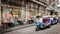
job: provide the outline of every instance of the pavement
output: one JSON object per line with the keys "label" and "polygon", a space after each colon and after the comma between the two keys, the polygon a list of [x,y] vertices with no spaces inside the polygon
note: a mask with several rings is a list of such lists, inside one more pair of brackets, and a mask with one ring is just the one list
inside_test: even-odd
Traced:
{"label": "pavement", "polygon": [[44,30],[36,31],[35,30],[35,26],[31,26],[26,28],[16,30],[4,33],[2,34],[60,34],[60,23],[56,24],[51,26],[53,27],[45,29]]}
{"label": "pavement", "polygon": [[2,33],[10,32],[16,30],[26,28],[32,26],[34,26],[34,24],[28,24],[26,25],[22,25],[9,28],[3,30]]}

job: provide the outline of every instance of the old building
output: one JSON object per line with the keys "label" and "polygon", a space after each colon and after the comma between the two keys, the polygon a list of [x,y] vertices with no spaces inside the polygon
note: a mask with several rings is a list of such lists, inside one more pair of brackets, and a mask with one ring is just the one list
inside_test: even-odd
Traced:
{"label": "old building", "polygon": [[29,15],[35,16],[39,14],[40,15],[45,15],[45,10],[47,6],[47,4],[41,1],[41,2],[38,0],[33,0],[35,1],[29,0],[2,0],[1,4],[2,3],[1,7],[2,6],[3,7],[2,10],[3,14],[2,12],[3,16],[4,19],[5,16],[4,15],[9,12],[12,12],[14,18],[15,17],[22,19],[22,21],[24,21],[28,18],[25,18]]}
{"label": "old building", "polygon": [[46,9],[50,10],[51,11],[47,11],[51,14],[55,14],[53,13],[58,11],[56,11],[57,9],[58,0],[47,0],[48,7]]}
{"label": "old building", "polygon": [[58,1],[57,10],[59,17],[60,15],[60,0]]}
{"label": "old building", "polygon": [[[5,17],[9,18],[9,17],[14,16],[12,17],[20,19],[24,22],[27,21],[27,16],[31,15],[34,16],[41,15],[39,16],[50,15],[54,9],[55,4],[54,0],[1,0],[1,4],[2,8],[0,9],[2,9],[1,13],[2,11],[2,15],[3,17],[1,18],[5,18]],[[12,14],[9,16],[8,14],[8,17],[6,15],[8,13]]]}

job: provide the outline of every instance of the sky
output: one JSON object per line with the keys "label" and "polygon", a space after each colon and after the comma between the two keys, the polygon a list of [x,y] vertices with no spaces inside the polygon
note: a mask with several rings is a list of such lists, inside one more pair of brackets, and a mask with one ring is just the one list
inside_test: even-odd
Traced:
{"label": "sky", "polygon": [[60,3],[60,0],[59,1]]}
{"label": "sky", "polygon": [[59,0],[59,4],[60,2],[60,0]]}

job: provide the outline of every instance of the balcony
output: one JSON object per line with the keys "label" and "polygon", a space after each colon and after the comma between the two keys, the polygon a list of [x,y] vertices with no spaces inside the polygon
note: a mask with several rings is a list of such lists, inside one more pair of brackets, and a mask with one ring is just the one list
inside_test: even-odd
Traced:
{"label": "balcony", "polygon": [[29,0],[40,5],[47,7],[49,5],[42,3],[44,2],[41,2],[37,0]]}
{"label": "balcony", "polygon": [[35,0],[42,3],[46,5],[47,5],[47,1],[45,0]]}
{"label": "balcony", "polygon": [[2,2],[0,3],[4,4],[14,6],[22,6],[22,0],[2,0]]}

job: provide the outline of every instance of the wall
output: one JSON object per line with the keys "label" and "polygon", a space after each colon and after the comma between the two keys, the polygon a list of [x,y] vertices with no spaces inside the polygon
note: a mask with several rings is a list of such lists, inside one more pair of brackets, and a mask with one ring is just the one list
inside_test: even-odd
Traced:
{"label": "wall", "polygon": [[1,24],[1,0],[0,1],[0,26]]}

